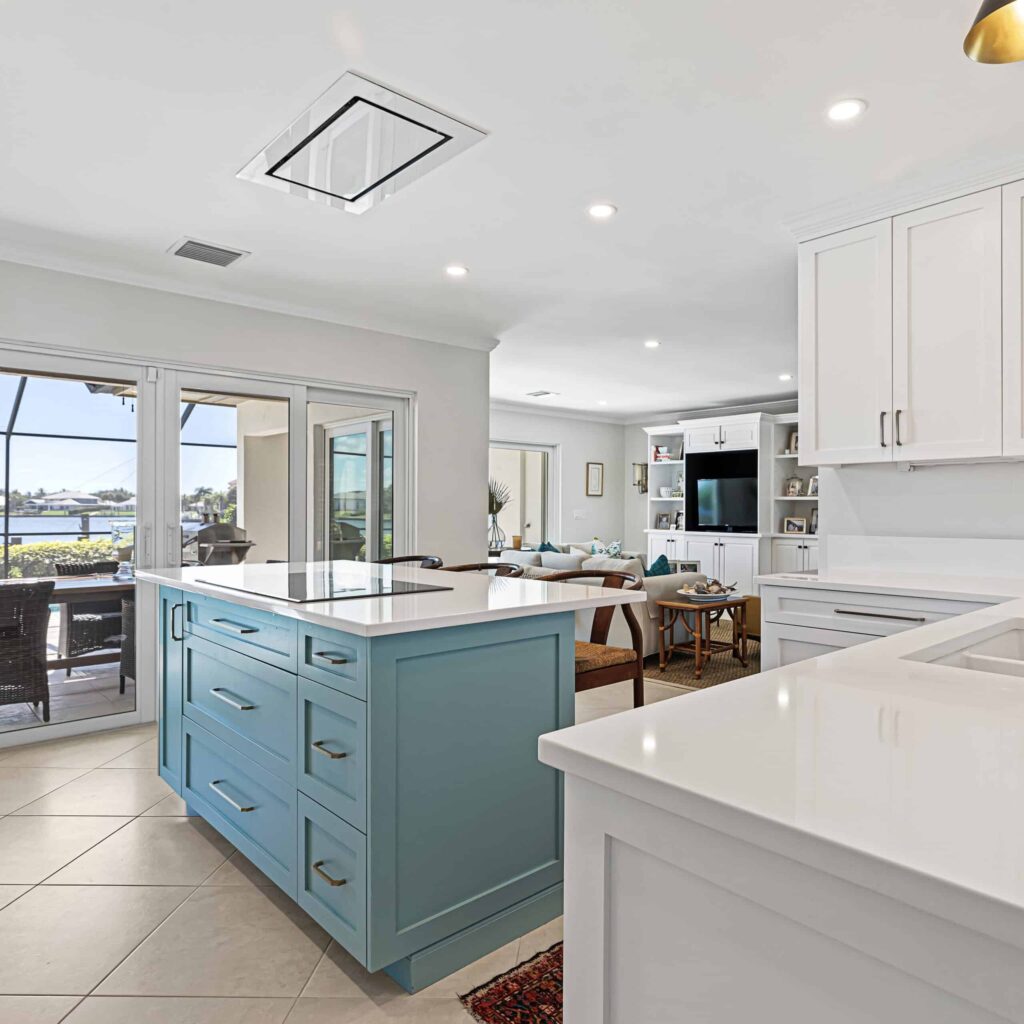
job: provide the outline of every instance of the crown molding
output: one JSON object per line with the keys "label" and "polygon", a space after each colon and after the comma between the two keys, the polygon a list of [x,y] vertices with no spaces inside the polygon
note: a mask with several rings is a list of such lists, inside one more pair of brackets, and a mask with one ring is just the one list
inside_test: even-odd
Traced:
{"label": "crown molding", "polygon": [[[717,406],[705,406],[689,409],[678,409],[671,411],[651,414],[642,418],[631,418],[625,422],[627,426],[638,427],[673,425],[679,420],[688,419],[713,418],[717,416],[723,416],[765,413],[774,415],[795,412],[797,401],[797,394],[777,399],[752,400],[740,403],[734,402]],[[786,409],[773,409],[774,406],[786,406]]]}
{"label": "crown molding", "polygon": [[554,408],[539,408],[533,404],[513,402],[506,400],[495,399],[490,402],[491,411],[506,412],[560,419],[565,419],[618,426],[626,426],[627,420],[623,417],[615,417],[611,415],[595,415],[579,411]]}
{"label": "crown molding", "polygon": [[925,187],[891,186],[870,190],[855,197],[823,205],[783,221],[784,226],[800,242],[890,217],[969,194],[1024,179],[1024,162],[1019,159],[1012,163],[992,164],[967,170],[961,165],[959,170]]}
{"label": "crown molding", "polygon": [[495,338],[469,338],[440,340],[340,318],[335,312],[316,307],[269,300],[223,289],[198,287],[164,280],[161,275],[108,268],[99,269],[84,259],[46,254],[7,242],[0,242],[0,261],[136,287],[305,319],[416,341],[486,352],[492,351],[500,342]]}

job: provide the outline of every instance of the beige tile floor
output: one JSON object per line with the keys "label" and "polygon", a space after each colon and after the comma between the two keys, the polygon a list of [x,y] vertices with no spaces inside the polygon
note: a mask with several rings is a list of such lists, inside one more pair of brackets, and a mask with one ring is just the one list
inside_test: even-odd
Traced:
{"label": "beige tile floor", "polygon": [[[435,1024],[470,1021],[457,997],[561,939],[560,919],[516,940],[412,997],[383,974],[370,975],[205,822],[185,815],[184,803],[156,776],[155,726],[148,725],[0,751],[0,1023],[9,1024],[379,1024],[396,1021]],[[578,696],[577,720],[586,721],[627,710],[631,704],[629,683]],[[646,695],[649,703],[681,694],[678,688],[648,681]]]}

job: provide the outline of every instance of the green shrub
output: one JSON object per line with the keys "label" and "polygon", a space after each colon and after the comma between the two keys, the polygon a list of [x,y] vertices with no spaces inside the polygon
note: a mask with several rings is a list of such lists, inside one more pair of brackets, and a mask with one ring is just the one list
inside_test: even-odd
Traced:
{"label": "green shrub", "polygon": [[112,542],[108,537],[94,540],[72,541],[47,541],[11,546],[9,578],[25,578],[55,575],[54,562],[87,562],[116,559]]}

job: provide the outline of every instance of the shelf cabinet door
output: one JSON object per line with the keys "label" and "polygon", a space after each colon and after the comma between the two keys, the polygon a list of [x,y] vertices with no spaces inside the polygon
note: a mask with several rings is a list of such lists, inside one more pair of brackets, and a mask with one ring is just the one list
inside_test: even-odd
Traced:
{"label": "shelf cabinet door", "polygon": [[663,554],[667,559],[671,557],[668,550],[668,539],[665,534],[655,533],[648,534],[648,567]]}
{"label": "shelf cabinet door", "polygon": [[744,450],[757,449],[759,440],[759,423],[756,419],[748,422],[730,423],[721,424],[720,450]]}
{"label": "shelf cabinet door", "polygon": [[804,559],[803,541],[789,538],[778,538],[772,540],[772,573],[795,573],[804,571],[805,566]]}
{"label": "shelf cabinet door", "polygon": [[1001,189],[990,189],[896,217],[893,221],[893,436],[895,461],[915,461],[988,457],[1002,455]]}
{"label": "shelf cabinet door", "polygon": [[1003,264],[1003,455],[1024,455],[1024,181],[1004,186],[1002,204],[1003,229],[1002,238]]}
{"label": "shelf cabinet door", "polygon": [[689,429],[685,433],[684,453],[715,451],[719,450],[721,439],[721,425],[715,425]]}
{"label": "shelf cabinet door", "polygon": [[819,569],[819,542],[816,540],[807,540],[803,542],[804,544],[804,555],[803,572],[817,572]]}
{"label": "shelf cabinet door", "polygon": [[800,244],[798,258],[799,400],[800,463],[807,464],[873,463],[892,461],[892,223],[888,219]]}
{"label": "shelf cabinet door", "polygon": [[754,578],[757,573],[757,560],[758,542],[753,539],[724,536],[719,538],[718,559],[718,577],[723,584],[736,584],[736,593],[742,595],[755,595]]}
{"label": "shelf cabinet door", "polygon": [[706,537],[687,537],[685,543],[685,560],[699,563],[699,572],[710,577],[716,577],[718,573],[718,536],[711,535]]}

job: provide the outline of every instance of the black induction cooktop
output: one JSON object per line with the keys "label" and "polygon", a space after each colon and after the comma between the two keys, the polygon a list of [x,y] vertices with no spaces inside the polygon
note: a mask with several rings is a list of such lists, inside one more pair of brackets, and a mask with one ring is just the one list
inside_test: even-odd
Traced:
{"label": "black induction cooktop", "polygon": [[430,592],[449,591],[454,588],[393,579],[389,573],[381,577],[327,567],[311,570],[267,573],[264,567],[259,567],[262,571],[243,573],[242,579],[233,579],[229,582],[219,579],[203,579],[197,577],[197,581],[222,588],[301,604],[318,602],[396,596]]}

